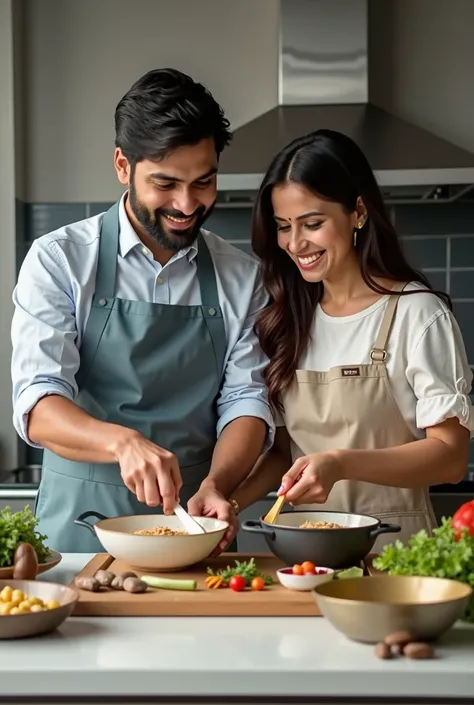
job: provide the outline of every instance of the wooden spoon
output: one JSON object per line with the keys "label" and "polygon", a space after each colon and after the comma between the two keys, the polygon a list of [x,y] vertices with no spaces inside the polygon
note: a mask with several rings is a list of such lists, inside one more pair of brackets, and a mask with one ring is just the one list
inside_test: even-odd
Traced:
{"label": "wooden spoon", "polygon": [[264,521],[267,523],[274,524],[276,521],[285,502],[285,495],[280,495],[272,507],[266,515],[265,514]]}

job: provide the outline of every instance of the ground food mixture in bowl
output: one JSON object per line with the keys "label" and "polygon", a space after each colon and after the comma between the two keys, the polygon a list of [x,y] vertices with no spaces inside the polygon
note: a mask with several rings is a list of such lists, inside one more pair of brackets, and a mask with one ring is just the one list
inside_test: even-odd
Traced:
{"label": "ground food mixture in bowl", "polygon": [[188,535],[188,532],[181,530],[173,530],[166,526],[156,526],[151,528],[136,530],[132,532],[134,535],[149,536],[183,536]]}
{"label": "ground food mixture in bowl", "polygon": [[305,521],[298,527],[304,529],[340,529],[345,528],[339,524],[334,522],[320,521]]}

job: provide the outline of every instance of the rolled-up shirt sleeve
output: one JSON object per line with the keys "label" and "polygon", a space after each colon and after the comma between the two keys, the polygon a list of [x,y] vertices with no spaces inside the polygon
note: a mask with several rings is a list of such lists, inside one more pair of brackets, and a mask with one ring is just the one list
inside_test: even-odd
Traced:
{"label": "rolled-up shirt sleeve", "polygon": [[253,290],[246,317],[237,340],[233,346],[227,360],[222,387],[217,402],[218,421],[217,426],[218,437],[225,426],[239,417],[248,416],[258,417],[265,421],[268,430],[265,445],[265,451],[272,446],[274,438],[275,422],[269,405],[267,388],[263,374],[268,363],[268,359],[261,349],[254,327],[259,312],[266,306],[268,299],[257,269]]}
{"label": "rolled-up shirt sleeve", "polygon": [[77,394],[75,376],[79,368],[80,357],[77,345],[77,332],[74,297],[66,260],[56,242],[44,237],[33,243],[23,262],[13,294],[14,311],[11,329],[12,353],[11,370],[13,394],[13,422],[18,435],[31,446],[37,447],[28,437],[28,414],[41,398],[48,395],[60,395],[73,400]]}
{"label": "rolled-up shirt sleeve", "polygon": [[435,317],[422,333],[409,358],[407,372],[407,378],[414,391],[417,400],[416,411],[416,421],[418,428],[423,429],[439,424],[450,418],[458,418],[460,424],[469,430],[472,439],[474,435],[474,413],[470,397],[473,377],[469,364],[464,343],[457,321],[450,312],[442,312]]}

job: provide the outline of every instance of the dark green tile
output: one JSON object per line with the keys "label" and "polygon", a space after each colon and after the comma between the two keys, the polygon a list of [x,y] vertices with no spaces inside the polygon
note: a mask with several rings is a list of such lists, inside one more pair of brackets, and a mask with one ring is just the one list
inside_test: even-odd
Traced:
{"label": "dark green tile", "polygon": [[429,235],[446,234],[462,234],[474,232],[474,203],[463,202],[450,204],[412,204],[395,206],[395,221],[398,232],[403,235],[420,235],[425,234]]}
{"label": "dark green tile", "polygon": [[34,448],[30,446],[28,446],[26,454],[26,460],[28,465],[41,465],[43,457],[43,450],[38,448]]}
{"label": "dark green tile", "polygon": [[402,243],[404,251],[411,265],[417,268],[433,268],[446,267],[446,257],[447,249],[446,238],[442,237],[434,238],[419,238],[407,237],[402,239]]}
{"label": "dark green tile", "polygon": [[15,199],[15,203],[16,239],[17,244],[23,243],[26,239],[26,203],[18,199]]}
{"label": "dark green tile", "polygon": [[243,251],[252,256],[256,258],[256,256],[253,251],[251,246],[250,243],[233,242],[232,244],[239,249],[243,250]]}
{"label": "dark green tile", "polygon": [[218,208],[216,207],[211,216],[206,222],[204,227],[223,238],[233,240],[246,240],[250,241],[251,215],[251,208]]}
{"label": "dark green tile", "polygon": [[114,203],[88,203],[88,216],[91,217],[99,214],[108,210]]}
{"label": "dark green tile", "polygon": [[[474,235],[469,237],[451,237],[451,267],[467,267],[474,266]],[[471,229],[474,233],[474,221]]]}
{"label": "dark green tile", "polygon": [[452,271],[450,279],[451,284],[450,289],[450,295],[454,298],[474,298],[474,271],[458,272]]}
{"label": "dark green tile", "polygon": [[474,366],[474,303],[462,303],[454,302],[453,307],[455,316],[459,324],[463,337],[467,352],[468,359],[470,364]]}
{"label": "dark green tile", "polygon": [[446,271],[436,272],[432,272],[428,271],[424,273],[433,289],[440,291],[447,292],[446,279]]}
{"label": "dark green tile", "polygon": [[30,244],[28,243],[18,243],[16,247],[16,268],[17,276],[27,252],[29,250]]}
{"label": "dark green tile", "polygon": [[34,239],[68,224],[84,219],[86,216],[86,208],[84,203],[63,203],[59,204],[51,203],[28,203],[26,210],[26,237],[29,241]]}

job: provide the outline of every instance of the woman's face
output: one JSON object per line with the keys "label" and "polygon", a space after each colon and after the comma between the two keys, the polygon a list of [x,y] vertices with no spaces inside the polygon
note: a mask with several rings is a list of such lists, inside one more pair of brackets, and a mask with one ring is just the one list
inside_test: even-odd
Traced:
{"label": "woman's face", "polygon": [[354,230],[360,222],[365,223],[365,215],[356,211],[348,214],[339,203],[323,200],[296,183],[291,182],[273,188],[272,195],[273,212],[277,227],[278,244],[288,254],[298,267],[303,278],[310,283],[340,278],[348,268],[352,268],[357,261],[354,245]]}

